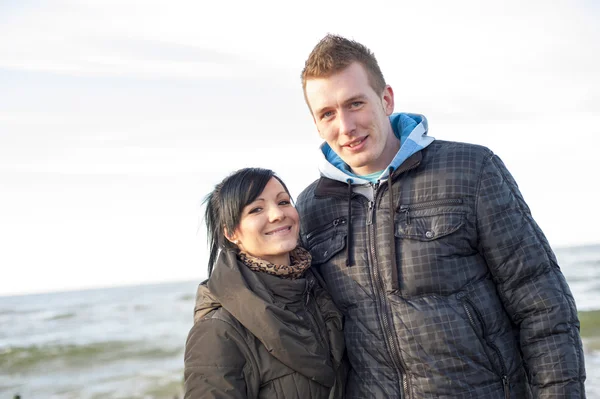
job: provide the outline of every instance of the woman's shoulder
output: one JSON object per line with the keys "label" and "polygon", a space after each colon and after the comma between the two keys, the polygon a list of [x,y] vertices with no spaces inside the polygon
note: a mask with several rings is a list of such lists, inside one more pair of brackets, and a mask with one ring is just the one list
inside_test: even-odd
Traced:
{"label": "woman's shoulder", "polygon": [[201,317],[195,319],[194,324],[190,331],[190,335],[193,333],[205,333],[208,331],[212,331],[226,333],[236,333],[243,337],[247,336],[245,327],[229,312],[224,307],[218,307]]}
{"label": "woman's shoulder", "polygon": [[207,362],[226,363],[239,363],[243,365],[244,359],[248,353],[248,344],[249,336],[248,332],[228,311],[223,308],[218,308],[196,321],[190,330],[186,342],[186,364],[195,363],[194,359],[199,360],[203,363]]}
{"label": "woman's shoulder", "polygon": [[184,360],[184,370],[186,393],[186,398],[215,398],[225,394],[229,397],[235,393],[241,395],[250,392],[258,392],[259,383],[258,378],[259,374],[255,358],[252,351],[249,334],[231,314],[223,308],[217,308],[196,321],[189,332],[185,347]]}

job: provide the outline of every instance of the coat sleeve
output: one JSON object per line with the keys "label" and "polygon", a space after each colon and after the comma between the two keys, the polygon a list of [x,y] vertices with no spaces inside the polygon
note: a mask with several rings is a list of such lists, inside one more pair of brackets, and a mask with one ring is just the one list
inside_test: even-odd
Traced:
{"label": "coat sleeve", "polygon": [[252,377],[251,366],[246,342],[238,331],[228,323],[219,319],[208,318],[197,321],[190,331],[186,344],[184,359],[184,399],[247,399],[256,397],[251,388],[254,384],[249,383],[248,379]]}
{"label": "coat sleeve", "polygon": [[577,313],[574,299],[547,240],[534,220],[514,180],[500,159],[492,154],[484,161],[479,182],[476,207],[479,238],[479,250],[485,258],[496,284],[499,295],[511,320],[518,329],[521,348],[531,388],[534,398],[566,397],[573,398],[584,398],[585,367]]}

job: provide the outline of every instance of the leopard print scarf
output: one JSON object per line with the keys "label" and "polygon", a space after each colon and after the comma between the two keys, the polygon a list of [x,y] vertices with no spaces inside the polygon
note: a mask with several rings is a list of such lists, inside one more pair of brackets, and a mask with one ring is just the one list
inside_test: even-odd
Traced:
{"label": "leopard print scarf", "polygon": [[244,264],[252,270],[257,272],[261,272],[287,279],[295,279],[300,278],[303,274],[311,265],[311,254],[305,249],[299,246],[290,252],[290,266],[273,264],[244,252],[239,252],[238,257]]}

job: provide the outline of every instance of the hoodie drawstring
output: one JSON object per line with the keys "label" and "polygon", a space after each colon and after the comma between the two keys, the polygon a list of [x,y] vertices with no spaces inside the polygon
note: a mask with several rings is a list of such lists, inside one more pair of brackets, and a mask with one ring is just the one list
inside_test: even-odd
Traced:
{"label": "hoodie drawstring", "polygon": [[[391,256],[392,288],[392,290],[398,290],[399,288],[398,274],[396,258],[395,241],[395,236],[394,215],[395,211],[393,195],[392,179],[393,167],[388,167],[389,176],[387,181],[388,183],[389,198],[390,220]],[[352,195],[352,179],[347,179],[346,182],[348,185],[348,214],[347,229],[346,262],[347,267],[353,266],[352,251],[352,205],[351,201]]]}
{"label": "hoodie drawstring", "polygon": [[349,178],[345,181],[348,185],[348,214],[347,229],[346,262],[346,267],[353,266],[352,252],[351,250],[352,238],[351,234],[352,206],[351,200],[352,196],[352,184],[353,180]]}
{"label": "hoodie drawstring", "polygon": [[391,260],[392,286],[392,290],[398,290],[399,288],[398,273],[396,260],[395,237],[395,227],[394,222],[395,210],[393,197],[392,176],[394,169],[391,165],[388,169],[388,178],[389,204],[390,220]]}

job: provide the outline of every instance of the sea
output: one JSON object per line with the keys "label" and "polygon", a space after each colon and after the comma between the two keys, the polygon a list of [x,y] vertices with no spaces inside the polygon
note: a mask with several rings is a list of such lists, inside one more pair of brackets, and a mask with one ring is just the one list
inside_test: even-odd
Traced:
{"label": "sea", "polygon": [[[147,399],[167,399],[182,398],[184,344],[187,334],[192,325],[195,292],[199,281],[184,282],[5,297],[0,297],[0,398],[39,399],[43,398],[82,399],[118,398]],[[560,264],[575,297],[580,315],[594,329],[582,324],[582,332],[587,331],[584,342],[587,375],[586,388],[588,398],[600,398],[600,311],[600,285],[600,245],[554,249]]]}

